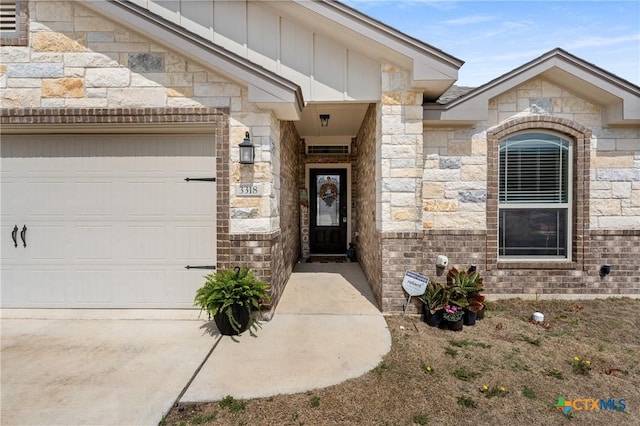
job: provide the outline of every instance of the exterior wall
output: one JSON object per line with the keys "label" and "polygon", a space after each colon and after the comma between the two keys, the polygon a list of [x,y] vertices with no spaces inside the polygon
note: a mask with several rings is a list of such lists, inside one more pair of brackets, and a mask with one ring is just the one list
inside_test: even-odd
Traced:
{"label": "exterior wall", "polygon": [[279,198],[280,202],[279,211],[281,235],[278,247],[274,247],[272,263],[272,295],[276,303],[283,291],[287,280],[301,255],[300,226],[300,210],[298,176],[302,168],[299,156],[300,139],[292,122],[282,122],[281,127],[282,138],[280,180],[281,189]]}
{"label": "exterior wall", "polygon": [[[240,261],[256,269],[259,277],[272,281],[280,292],[292,260],[276,261],[283,249],[282,234],[291,235],[291,229],[280,230],[280,200],[291,196],[291,188],[280,188],[282,144],[289,142],[290,135],[282,135],[279,121],[269,112],[262,111],[248,101],[246,89],[132,31],[98,15],[74,1],[60,1],[30,0],[28,4],[28,45],[3,45],[0,49],[0,106],[4,114],[22,114],[26,116],[47,111],[54,119],[80,110],[105,126],[116,122],[112,117],[136,117],[118,122],[122,124],[151,123],[188,123],[201,109],[225,112],[225,143],[217,147],[218,268],[234,267]],[[256,149],[256,164],[250,166],[238,164],[238,145],[247,130]],[[262,185],[263,193],[260,197],[237,197],[236,190],[237,183],[257,183]],[[57,119],[56,123],[70,127],[75,123],[69,119]],[[16,108],[33,109],[33,113],[18,113]],[[146,118],[140,117],[145,111],[154,111]]]}
{"label": "exterior wall", "polygon": [[287,2],[272,2],[267,6],[258,1],[208,1],[176,0],[169,2],[162,0],[133,0],[138,4],[228,50],[286,78],[300,86],[305,101],[372,101],[378,98],[380,87],[380,66],[378,62],[326,35],[326,27],[318,15],[313,22],[302,24],[289,17],[301,6]]}
{"label": "exterior wall", "polygon": [[[443,271],[438,271],[434,264],[438,254],[448,255],[451,265],[465,269],[474,264],[485,278],[487,292],[494,297],[506,295],[539,295],[552,297],[628,295],[640,295],[640,268],[636,260],[640,252],[640,213],[638,206],[640,179],[640,129],[636,127],[603,128],[601,108],[540,78],[536,78],[491,100],[488,105],[489,120],[466,127],[430,127],[424,129],[424,159],[421,184],[422,232],[413,233],[383,232],[381,236],[383,277],[383,312],[401,312],[406,296],[400,288],[404,270],[413,269],[443,283]],[[497,262],[497,145],[500,139],[511,132],[536,128],[542,128],[567,134],[574,142],[574,191],[572,263]],[[599,275],[600,265],[611,264],[611,273],[602,279]],[[412,250],[418,250],[423,254],[414,256]]]}
{"label": "exterior wall", "polygon": [[355,156],[355,163],[353,169],[353,178],[354,184],[353,199],[355,203],[354,213],[356,226],[354,228],[358,235],[355,239],[358,260],[380,306],[382,306],[383,291],[382,286],[382,254],[380,234],[376,227],[376,186],[372,184],[376,179],[376,116],[377,106],[373,103],[369,107],[352,148]]}
{"label": "exterior wall", "polygon": [[378,111],[378,127],[376,161],[377,210],[376,225],[379,230],[387,232],[414,232],[421,229],[419,203],[421,188],[421,166],[423,159],[422,93],[410,91],[410,77],[408,72],[387,64],[382,68],[382,101]]}
{"label": "exterior wall", "polygon": [[[632,258],[640,253],[640,213],[637,208],[637,184],[640,179],[640,140],[638,128],[603,128],[601,108],[540,78],[536,78],[489,101],[489,120],[472,127],[456,128],[425,128],[425,161],[423,188],[423,223],[425,230],[425,272],[435,278],[435,259],[438,254],[448,255],[451,266],[466,267],[475,264],[484,276],[488,292],[495,294],[538,294],[547,295],[580,294],[599,295],[640,293],[640,268]],[[542,128],[567,134],[574,142],[574,237],[571,264],[496,262],[497,236],[497,142],[509,132],[535,128]],[[597,272],[603,263],[611,263],[613,272],[602,279]]]}

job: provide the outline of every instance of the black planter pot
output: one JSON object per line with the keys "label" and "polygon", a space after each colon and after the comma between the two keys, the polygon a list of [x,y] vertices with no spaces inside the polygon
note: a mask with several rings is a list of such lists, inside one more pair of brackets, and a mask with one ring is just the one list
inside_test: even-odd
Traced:
{"label": "black planter pot", "polygon": [[226,313],[220,312],[214,316],[214,320],[218,329],[222,335],[238,335],[247,330],[250,320],[250,314],[246,309],[239,305],[233,305],[231,308],[234,319],[240,324],[238,330],[234,329]]}
{"label": "black planter pot", "polygon": [[463,319],[463,324],[469,326],[471,326],[475,325],[477,317],[477,313],[465,309]]}
{"label": "black planter pot", "polygon": [[443,323],[445,327],[449,330],[454,331],[461,331],[463,328],[463,319],[458,320],[460,321],[453,321],[443,320]]}
{"label": "black planter pot", "polygon": [[480,310],[477,314],[477,320],[481,320],[484,319],[486,308],[486,306],[483,306],[482,310]]}
{"label": "black planter pot", "polygon": [[443,316],[444,310],[439,310],[432,314],[430,310],[423,304],[423,321],[432,327],[437,327],[441,324]]}

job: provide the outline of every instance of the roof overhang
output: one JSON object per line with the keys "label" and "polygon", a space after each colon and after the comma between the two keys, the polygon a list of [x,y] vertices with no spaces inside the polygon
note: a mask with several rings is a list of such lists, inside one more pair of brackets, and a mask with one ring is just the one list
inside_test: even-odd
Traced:
{"label": "roof overhang", "polygon": [[300,87],[294,83],[193,33],[154,14],[148,10],[127,1],[119,0],[85,0],[84,4],[101,15],[109,18],[137,32],[141,32],[158,43],[216,72],[248,89],[248,101],[254,103],[260,108],[272,110],[277,118],[283,120],[299,120],[304,104]]}
{"label": "roof overhang", "polygon": [[489,100],[506,92],[529,80],[539,77],[563,88],[582,98],[602,107],[603,113],[603,122],[606,126],[633,125],[640,125],[640,87],[616,76],[594,65],[580,59],[561,49],[555,49],[528,63],[488,83],[445,105],[430,103],[424,105],[423,117],[425,124],[438,125],[465,125],[487,120]]}

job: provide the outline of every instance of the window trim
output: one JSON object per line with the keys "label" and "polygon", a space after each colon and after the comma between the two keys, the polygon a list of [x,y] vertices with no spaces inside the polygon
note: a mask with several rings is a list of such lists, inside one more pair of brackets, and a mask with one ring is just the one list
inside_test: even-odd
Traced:
{"label": "window trim", "polygon": [[[535,115],[514,118],[487,130],[487,182],[486,225],[487,232],[486,249],[487,270],[498,269],[586,269],[585,260],[590,254],[589,229],[590,225],[589,206],[591,130],[580,124],[568,119],[546,115]],[[570,140],[573,146],[572,154],[573,180],[569,184],[573,194],[571,224],[572,238],[570,242],[571,260],[563,259],[539,259],[528,261],[521,259],[508,260],[498,257],[498,229],[499,173],[499,142],[512,135],[522,131],[533,132],[542,132],[546,131],[561,135]]]}
{"label": "window trim", "polygon": [[[567,223],[571,225],[573,222],[573,188],[572,182],[574,181],[573,172],[574,166],[573,162],[574,144],[573,139],[563,134],[545,129],[528,129],[528,130],[512,133],[501,139],[498,143],[498,161],[500,157],[501,144],[513,137],[521,135],[528,135],[545,134],[560,138],[564,140],[568,143],[567,153],[568,157],[567,189],[567,203],[544,203],[502,202],[498,193],[498,231],[500,228],[500,211],[504,209],[511,210],[552,209],[566,209],[567,215]],[[566,232],[566,256],[530,256],[500,255],[500,241],[498,241],[498,261],[503,262],[543,262],[548,261],[555,262],[559,261],[564,262],[572,262],[572,256],[573,226],[568,226]],[[498,165],[498,178],[500,183],[500,165]],[[554,143],[550,141],[547,143]]]}

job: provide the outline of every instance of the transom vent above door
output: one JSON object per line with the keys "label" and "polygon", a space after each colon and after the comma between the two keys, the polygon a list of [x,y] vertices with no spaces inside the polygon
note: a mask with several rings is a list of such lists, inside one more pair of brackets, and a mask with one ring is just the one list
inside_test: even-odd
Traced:
{"label": "transom vent above door", "polygon": [[307,148],[307,154],[350,154],[350,145],[308,145]]}

